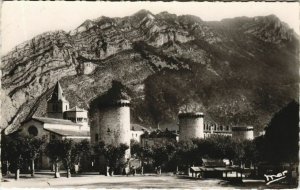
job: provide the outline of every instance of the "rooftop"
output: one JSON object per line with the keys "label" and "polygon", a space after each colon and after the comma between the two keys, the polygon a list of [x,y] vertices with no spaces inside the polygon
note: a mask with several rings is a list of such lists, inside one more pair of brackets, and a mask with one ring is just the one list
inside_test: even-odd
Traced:
{"label": "rooftop", "polygon": [[131,124],[131,130],[134,131],[150,131],[150,130],[138,124]]}
{"label": "rooftop", "polygon": [[61,136],[79,137],[88,137],[90,136],[90,132],[88,131],[78,131],[66,130],[56,129],[52,129],[46,128],[48,129],[44,129],[50,132],[56,133],[57,134]]}
{"label": "rooftop", "polygon": [[73,122],[69,120],[61,119],[57,119],[45,117],[32,117],[32,119],[43,123],[54,124],[70,125],[76,126],[80,126],[82,125]]}

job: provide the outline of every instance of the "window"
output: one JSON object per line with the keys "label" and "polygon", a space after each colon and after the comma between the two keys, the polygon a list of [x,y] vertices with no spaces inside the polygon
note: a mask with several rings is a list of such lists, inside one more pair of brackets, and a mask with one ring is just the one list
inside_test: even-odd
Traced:
{"label": "window", "polygon": [[34,126],[30,126],[28,129],[28,133],[32,136],[37,136],[38,134],[38,129]]}
{"label": "window", "polygon": [[99,139],[99,135],[97,134],[95,134],[95,141],[97,142]]}

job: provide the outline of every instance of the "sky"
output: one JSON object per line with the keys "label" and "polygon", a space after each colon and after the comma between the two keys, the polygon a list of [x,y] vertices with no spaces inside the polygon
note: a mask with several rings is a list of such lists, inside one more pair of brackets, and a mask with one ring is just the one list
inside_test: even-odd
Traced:
{"label": "sky", "polygon": [[95,19],[101,16],[114,17],[122,17],[131,15],[142,9],[146,9],[155,14],[165,11],[170,13],[179,15],[188,14],[199,16],[203,21],[218,21],[224,18],[232,18],[242,16],[252,17],[257,16],[264,16],[272,14],[276,15],[281,20],[289,25],[295,32],[299,34],[299,3],[273,2],[266,3],[266,2],[215,2],[67,2],[63,1],[47,2],[33,2],[23,1],[19,2],[15,1],[11,2],[2,2],[1,13],[1,53],[5,54],[19,44],[32,38],[37,35],[48,31],[63,30],[67,32],[76,28],[87,19]]}

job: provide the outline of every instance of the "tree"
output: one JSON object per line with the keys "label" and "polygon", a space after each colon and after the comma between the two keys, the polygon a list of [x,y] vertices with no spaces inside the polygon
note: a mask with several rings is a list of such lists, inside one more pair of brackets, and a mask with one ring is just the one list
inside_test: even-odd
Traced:
{"label": "tree", "polygon": [[130,147],[127,145],[122,143],[117,146],[112,145],[110,144],[106,145],[103,141],[101,141],[94,146],[94,153],[95,151],[96,155],[100,156],[103,155],[106,160],[107,167],[108,165],[110,169],[109,171],[109,175],[113,175],[113,173],[117,167],[122,167],[123,164],[125,164],[124,161],[125,151]]}
{"label": "tree", "polygon": [[60,176],[58,172],[58,164],[61,160],[63,164],[67,171],[67,178],[71,177],[71,168],[73,168],[75,164],[79,161],[81,156],[89,150],[90,149],[86,150],[86,149],[81,152],[80,153],[80,148],[84,147],[82,146],[87,146],[85,142],[80,143],[76,144],[72,139],[65,139],[63,140],[56,140],[50,141],[46,147],[46,155],[50,158],[52,162],[55,166],[55,176],[56,178]]}
{"label": "tree", "polygon": [[91,148],[90,144],[88,140],[83,140],[81,141],[77,143],[76,142],[73,150],[72,153],[72,162],[75,164],[80,165],[82,159],[84,159],[90,157],[91,152]]}
{"label": "tree", "polygon": [[[1,167],[1,172],[5,171],[7,175],[9,171],[9,158],[8,154],[9,148],[8,142],[9,142],[8,136],[7,136],[3,134],[1,134],[1,163],[2,169]],[[6,165],[6,168],[3,168],[3,165]],[[7,164],[2,164],[2,163],[6,163]]]}
{"label": "tree", "polygon": [[34,167],[34,162],[36,158],[38,158],[42,152],[44,148],[46,141],[43,137],[43,139],[38,138],[26,137],[24,138],[25,142],[24,147],[26,149],[22,150],[24,151],[23,156],[24,154],[24,159],[25,159],[31,163],[31,175],[33,178],[35,170]]}
{"label": "tree", "polygon": [[131,156],[135,158],[140,160],[141,162],[141,173],[143,176],[144,168],[144,147],[142,147],[142,145],[138,142],[132,139],[130,143],[130,146]]}
{"label": "tree", "polygon": [[157,170],[158,174],[161,174],[161,170],[162,166],[164,166],[172,159],[175,154],[175,149],[176,151],[175,145],[172,143],[168,143],[166,144],[156,146],[158,145],[156,145],[152,147],[151,146],[152,150],[150,154],[150,155],[153,160],[153,162],[154,166],[159,170]]}
{"label": "tree", "polygon": [[226,136],[216,135],[217,136],[212,136],[205,139],[193,139],[193,143],[197,146],[194,154],[197,155],[197,160],[200,160],[201,158],[220,159],[229,159],[231,163],[234,160],[238,162],[241,162],[244,157],[244,152],[243,143],[234,140],[230,137]]}
{"label": "tree", "polygon": [[200,159],[198,154],[197,153],[197,146],[192,140],[188,140],[186,141],[181,141],[177,144],[176,149],[175,157],[174,157],[178,167],[178,165],[188,167],[195,164],[200,160],[197,159]]}
{"label": "tree", "polygon": [[131,156],[137,157],[135,158],[140,158],[142,157],[143,149],[143,148],[140,143],[132,139],[131,140],[130,144]]}
{"label": "tree", "polygon": [[60,142],[62,151],[60,157],[67,171],[67,178],[70,178],[71,176],[71,168],[73,167],[74,163],[74,161],[76,160],[72,159],[74,154],[75,144],[73,140],[71,139],[65,139],[61,141]]}
{"label": "tree", "polygon": [[63,154],[63,152],[61,140],[51,140],[46,146],[45,151],[46,155],[50,158],[51,162],[53,163],[55,168],[55,172],[54,174],[55,178],[61,177],[60,176],[58,169],[58,164],[61,160],[61,158]]}
{"label": "tree", "polygon": [[6,136],[4,141],[2,141],[2,151],[4,154],[6,158],[12,165],[14,169],[15,173],[15,179],[18,180],[19,178],[20,173],[20,169],[24,160],[24,151],[26,147],[25,145],[25,141],[24,137],[20,136],[17,134],[11,134],[10,136]]}
{"label": "tree", "polygon": [[265,140],[265,147],[266,145],[265,154],[265,160],[271,163],[292,162],[298,162],[299,159],[298,154],[299,148],[298,144],[299,140],[299,105],[297,101],[293,101],[283,108],[277,113],[272,118],[266,129]]}

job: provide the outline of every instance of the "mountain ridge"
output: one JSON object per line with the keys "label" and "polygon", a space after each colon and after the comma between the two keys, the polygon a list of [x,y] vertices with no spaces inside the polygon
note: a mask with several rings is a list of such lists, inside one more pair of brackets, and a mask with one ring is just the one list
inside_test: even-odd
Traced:
{"label": "mountain ridge", "polygon": [[[298,63],[298,37],[291,29],[277,18],[262,17],[230,19],[217,22],[210,22],[202,21],[199,17],[188,15],[179,16],[164,12],[155,15],[144,10],[131,16],[120,18],[101,17],[97,20],[87,20],[71,32],[57,31],[44,33],[18,46],[12,51],[2,58],[2,106],[6,111],[2,118],[2,128],[8,126],[7,133],[16,130],[19,126],[21,121],[33,115],[45,116],[45,100],[56,80],[60,79],[67,97],[72,105],[78,104],[87,109],[90,102],[110,88],[111,81],[116,80],[120,81],[134,92],[132,112],[132,120],[137,123],[149,126],[162,122],[171,123],[175,121],[179,110],[183,107],[196,107],[190,109],[203,109],[208,119],[225,125],[254,124],[257,130],[261,130],[273,114],[286,104],[293,99],[297,99],[299,78],[297,69]],[[267,27],[260,23],[269,23]],[[82,31],[77,29],[83,27]]]}

